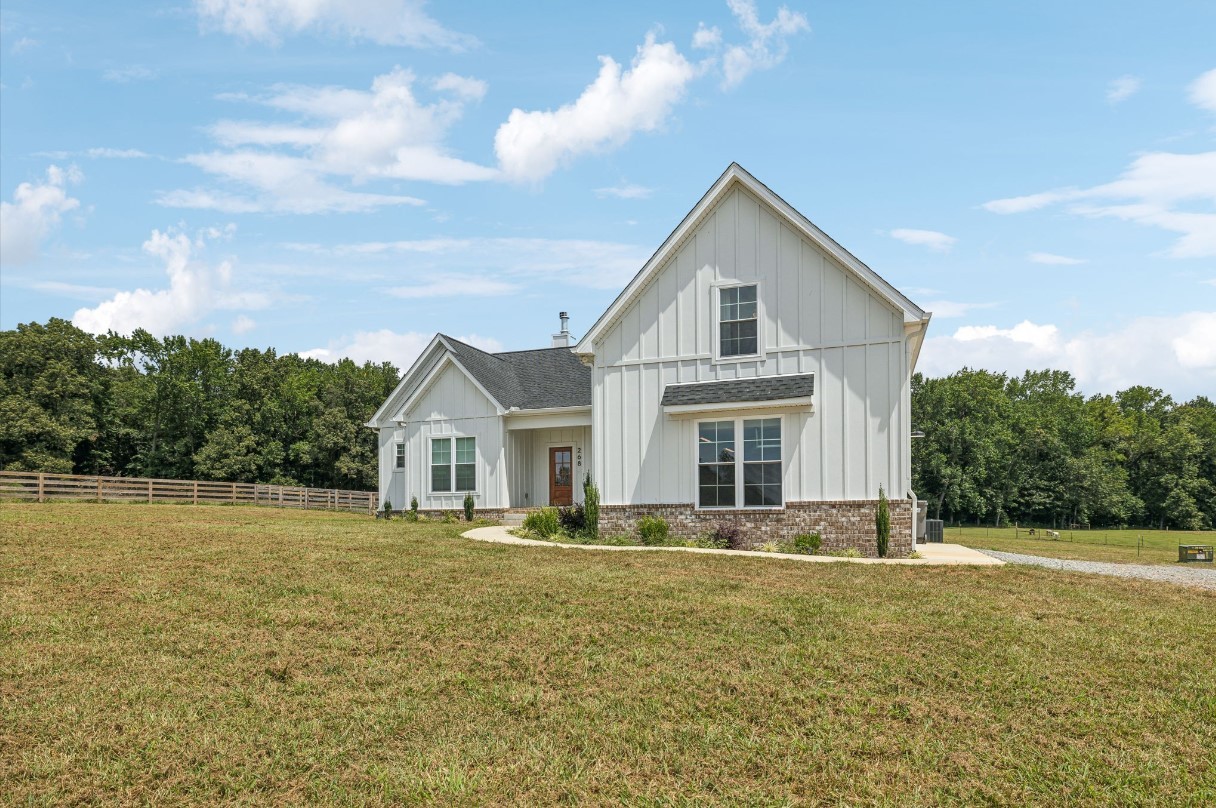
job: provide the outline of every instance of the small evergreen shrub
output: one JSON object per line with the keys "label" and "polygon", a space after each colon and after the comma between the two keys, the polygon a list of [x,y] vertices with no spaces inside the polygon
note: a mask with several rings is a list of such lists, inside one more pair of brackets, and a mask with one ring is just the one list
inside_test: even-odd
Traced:
{"label": "small evergreen shrub", "polygon": [[561,528],[567,533],[571,535],[579,534],[584,532],[586,525],[585,509],[583,505],[577,504],[559,508],[558,518]]}
{"label": "small evergreen shrub", "polygon": [[525,517],[522,527],[526,531],[546,539],[553,537],[559,532],[560,526],[557,511],[553,508],[544,508],[530,513]]}
{"label": "small evergreen shrub", "polygon": [[800,534],[794,537],[794,552],[801,554],[808,554],[812,555],[818,553],[822,544],[821,536],[817,533],[810,533],[808,534]]}
{"label": "small evergreen shrub", "polygon": [[667,522],[660,517],[645,516],[637,521],[637,531],[642,544],[646,546],[661,546],[667,542],[669,534],[669,527]]}
{"label": "small evergreen shrub", "polygon": [[463,503],[464,516],[466,521],[472,522],[474,518],[474,509],[475,503],[472,493],[466,493]]}
{"label": "small evergreen shrub", "polygon": [[415,523],[420,521],[420,514],[415,510],[409,510],[404,512],[402,516],[405,521]]}
{"label": "small evergreen shrub", "polygon": [[383,504],[382,508],[383,512],[383,518],[387,520],[391,519],[392,511],[392,505],[391,501],[386,499]]}
{"label": "small evergreen shrub", "polygon": [[598,487],[588,473],[583,482],[584,498],[583,512],[584,516],[584,530],[589,537],[594,538],[599,535],[599,509],[600,495]]}
{"label": "small evergreen shrub", "polygon": [[459,520],[455,513],[445,510],[442,515],[442,522],[445,524],[454,524],[459,522]]}
{"label": "small evergreen shrub", "polygon": [[880,558],[886,558],[889,547],[890,525],[890,514],[888,501],[882,486],[880,484],[878,505],[876,512],[877,551]]}
{"label": "small evergreen shrub", "polygon": [[418,521],[418,512],[419,506],[418,501],[416,496],[411,498],[410,505],[410,510],[413,515],[413,521]]}
{"label": "small evergreen shrub", "polygon": [[739,550],[746,549],[746,541],[742,528],[735,522],[721,522],[715,526],[710,536],[710,540],[713,546],[722,549],[734,549]]}
{"label": "small evergreen shrub", "polygon": [[772,553],[777,553],[782,551],[783,549],[782,545],[776,541],[767,541],[752,548],[758,551]]}

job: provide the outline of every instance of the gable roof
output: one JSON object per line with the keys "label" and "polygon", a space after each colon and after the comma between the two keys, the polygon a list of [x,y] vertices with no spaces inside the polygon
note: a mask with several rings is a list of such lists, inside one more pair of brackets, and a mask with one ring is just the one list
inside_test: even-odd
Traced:
{"label": "gable roof", "polygon": [[704,404],[771,401],[812,396],[814,391],[814,373],[774,376],[666,385],[661,400],[661,406],[686,406]]}
{"label": "gable roof", "polygon": [[465,369],[506,409],[541,409],[584,406],[590,406],[592,398],[592,371],[567,347],[494,353],[489,353],[441,333],[442,338]]}
{"label": "gable roof", "polygon": [[858,280],[896,308],[903,311],[905,323],[927,324],[930,315],[821,230],[737,163],[732,162],[607,309],[584,335],[574,348],[575,354],[594,354],[595,343],[635,300],[702,221],[736,185],[742,186],[783,217],[795,231],[821,248],[854,274]]}

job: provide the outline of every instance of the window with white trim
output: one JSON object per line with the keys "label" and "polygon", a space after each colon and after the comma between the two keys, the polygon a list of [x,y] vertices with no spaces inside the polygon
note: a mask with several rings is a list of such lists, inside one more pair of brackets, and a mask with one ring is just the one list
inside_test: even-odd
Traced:
{"label": "window with white trim", "polygon": [[406,444],[403,442],[399,442],[395,444],[395,457],[394,468],[399,470],[405,468],[406,464]]}
{"label": "window with white trim", "polygon": [[[698,422],[698,507],[705,508],[760,507],[779,507],[783,506],[781,442],[781,417],[758,419],[735,419]],[[742,453],[737,452],[737,441],[742,438]]]}
{"label": "window with white trim", "polygon": [[759,354],[757,284],[721,287],[718,293],[718,325],[719,357],[724,358],[739,356],[753,356]]}
{"label": "window with white trim", "polygon": [[476,449],[474,437],[462,437],[448,438],[431,439],[431,491],[436,493],[453,492],[467,492],[476,490]]}

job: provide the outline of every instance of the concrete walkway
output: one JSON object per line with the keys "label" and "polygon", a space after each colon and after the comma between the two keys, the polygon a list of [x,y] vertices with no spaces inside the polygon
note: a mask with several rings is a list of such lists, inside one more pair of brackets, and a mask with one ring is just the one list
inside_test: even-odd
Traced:
{"label": "concrete walkway", "polygon": [[1000,566],[1005,562],[972,549],[952,544],[926,544],[918,546],[918,550],[925,557],[918,559],[895,559],[851,558],[817,555],[792,554],[705,548],[590,545],[561,543],[522,538],[511,534],[506,526],[490,526],[470,530],[461,535],[474,540],[495,543],[526,546],[606,551],[665,551],[780,559],[808,562],[844,562],[864,564],[911,565],[955,565]]}
{"label": "concrete walkway", "polygon": [[1155,581],[1216,590],[1216,569],[1199,567],[1184,567],[1168,565],[1145,565],[1061,559],[989,550],[980,551],[994,558],[1014,564],[1030,565],[1053,569]]}

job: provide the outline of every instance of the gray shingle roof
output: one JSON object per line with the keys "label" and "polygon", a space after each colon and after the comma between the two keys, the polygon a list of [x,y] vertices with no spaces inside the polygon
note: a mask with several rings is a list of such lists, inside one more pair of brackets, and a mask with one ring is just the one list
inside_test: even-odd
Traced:
{"label": "gray shingle roof", "polygon": [[761,377],[745,379],[666,385],[661,402],[663,406],[713,404],[735,402],[757,402],[811,396],[814,390],[814,373]]}
{"label": "gray shingle roof", "polygon": [[535,409],[561,407],[590,406],[592,397],[592,371],[577,358],[569,348],[556,348],[494,353],[486,352],[446,335],[439,335],[450,344],[458,360],[489,393],[505,408]]}

